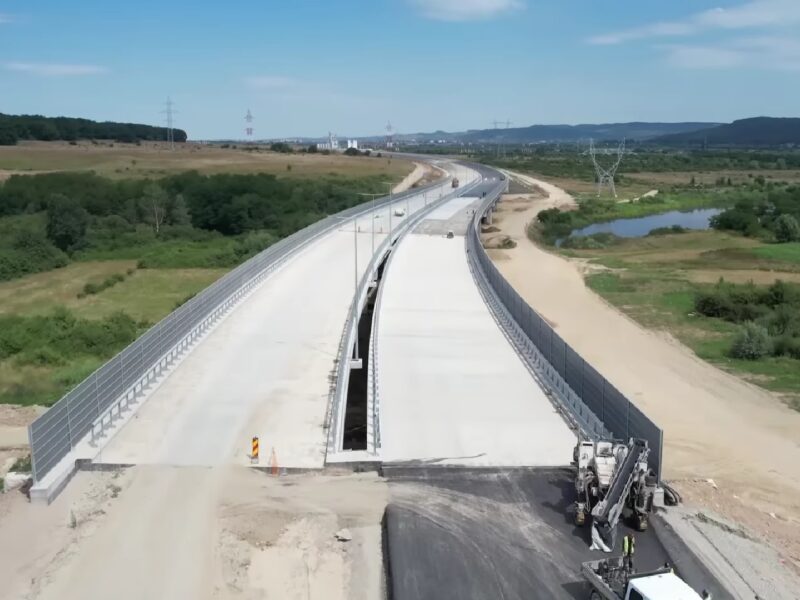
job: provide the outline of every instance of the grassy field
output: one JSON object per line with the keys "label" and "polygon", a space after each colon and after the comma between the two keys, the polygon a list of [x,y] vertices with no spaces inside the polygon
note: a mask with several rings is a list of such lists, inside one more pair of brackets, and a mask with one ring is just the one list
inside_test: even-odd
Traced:
{"label": "grassy field", "polygon": [[[18,279],[0,283],[0,315],[15,315],[30,316],[47,314],[58,306],[64,306],[77,316],[91,319],[101,318],[121,310],[139,321],[155,322],[173,310],[176,303],[205,288],[225,273],[226,269],[136,269],[137,262],[132,260],[110,260],[104,261],[76,262],[57,270],[28,276]],[[81,292],[87,283],[98,283],[115,274],[126,274],[125,280],[97,294],[80,297]],[[126,275],[132,269],[132,275]]]}
{"label": "grassy field", "polygon": [[[0,316],[17,316],[30,318],[52,314],[58,307],[64,307],[77,318],[92,321],[101,320],[121,311],[144,325],[156,322],[174,309],[176,305],[209,285],[224,273],[226,269],[136,269],[136,261],[95,261],[73,263],[61,269],[0,283]],[[12,356],[0,361],[0,403],[25,404],[49,404],[55,401],[70,387],[79,382],[102,363],[104,359],[82,355],[76,355],[54,364],[32,364]],[[98,283],[115,274],[125,274],[125,280],[101,292],[79,297],[86,283]]]}
{"label": "grassy field", "polygon": [[569,256],[588,259],[596,271],[586,276],[587,284],[608,301],[647,327],[668,332],[692,349],[698,356],[768,389],[784,394],[787,402],[800,410],[800,361],[784,357],[769,357],[754,361],[732,359],[727,355],[738,328],[735,324],[698,315],[694,311],[695,292],[709,287],[721,277],[731,282],[769,284],[777,280],[800,282],[800,244],[768,245],[744,237],[713,231],[628,239],[606,249],[563,251]]}
{"label": "grassy field", "polygon": [[346,175],[352,177],[372,175],[385,175],[390,179],[398,181],[412,171],[413,165],[407,160],[372,157],[351,157],[338,154],[301,153],[285,154],[265,151],[247,151],[240,148],[222,148],[216,145],[180,144],[171,152],[165,144],[147,142],[140,145],[105,142],[94,143],[82,141],[74,145],[63,142],[21,142],[16,146],[0,146],[0,178],[6,178],[12,174],[55,171],[92,171],[111,178],[153,178],[188,170],[196,170],[203,173],[248,173],[263,172],[286,176],[303,177],[328,174]]}

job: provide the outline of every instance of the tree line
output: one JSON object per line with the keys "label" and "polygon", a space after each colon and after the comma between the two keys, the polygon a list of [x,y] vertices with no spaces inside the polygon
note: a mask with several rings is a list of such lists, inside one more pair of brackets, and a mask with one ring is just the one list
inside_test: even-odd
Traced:
{"label": "tree line", "polygon": [[90,173],[57,173],[11,177],[0,188],[0,244],[0,280],[59,267],[71,260],[92,257],[140,258],[145,251],[159,244],[159,252],[153,252],[148,266],[199,266],[230,267],[286,236],[320,219],[361,202],[357,192],[379,192],[382,188],[380,176],[349,178],[334,175],[312,179],[280,179],[270,174],[227,174],[203,175],[196,172],[187,172],[157,180],[113,180]]}
{"label": "tree line", "polygon": [[[15,145],[19,140],[64,141],[75,141],[81,139],[106,139],[126,143],[134,143],[140,141],[167,141],[167,128],[140,124],[113,122],[98,122],[86,119],[65,117],[47,117],[39,115],[14,115],[0,114],[0,145]],[[179,129],[173,129],[175,142],[185,142],[187,138],[186,131]]]}
{"label": "tree line", "polygon": [[800,241],[800,186],[788,186],[783,188],[773,188],[760,197],[742,199],[729,209],[712,218],[711,225],[714,229],[736,231],[746,236],[760,238],[781,243]]}

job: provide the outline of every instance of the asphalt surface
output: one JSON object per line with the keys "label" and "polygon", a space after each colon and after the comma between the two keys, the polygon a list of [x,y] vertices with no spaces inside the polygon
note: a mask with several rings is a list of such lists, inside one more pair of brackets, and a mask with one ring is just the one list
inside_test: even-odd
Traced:
{"label": "asphalt surface", "polygon": [[[571,509],[574,497],[571,468],[482,470],[451,468],[387,468],[383,471],[390,483],[390,499],[384,520],[388,591],[390,600],[587,599],[591,590],[580,573],[580,563],[604,557],[603,553],[589,550],[589,528],[576,528],[573,523]],[[615,556],[621,554],[621,537],[630,532],[636,536],[635,568],[640,571],[655,569],[670,561],[680,575],[698,590],[706,588],[714,592],[714,599],[727,598],[702,570],[696,573],[685,547],[676,539],[668,538],[669,553],[662,540],[661,523],[654,521],[650,529],[642,534],[620,525]]]}

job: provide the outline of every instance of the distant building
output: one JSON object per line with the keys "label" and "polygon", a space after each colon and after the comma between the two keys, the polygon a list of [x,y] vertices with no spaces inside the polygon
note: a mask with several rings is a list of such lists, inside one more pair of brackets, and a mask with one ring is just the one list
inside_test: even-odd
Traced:
{"label": "distant building", "polygon": [[317,143],[317,150],[325,150],[334,151],[339,149],[339,145],[338,140],[336,135],[329,132],[328,142],[322,143]]}
{"label": "distant building", "polygon": [[358,149],[358,140],[354,139],[350,140],[349,138],[347,141],[347,149]]}

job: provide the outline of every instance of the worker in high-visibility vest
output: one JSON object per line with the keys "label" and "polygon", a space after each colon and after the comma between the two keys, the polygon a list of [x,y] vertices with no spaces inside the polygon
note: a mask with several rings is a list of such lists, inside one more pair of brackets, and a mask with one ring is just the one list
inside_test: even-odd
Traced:
{"label": "worker in high-visibility vest", "polygon": [[623,537],[623,563],[629,570],[633,570],[633,556],[635,552],[635,539],[633,535],[627,534]]}

